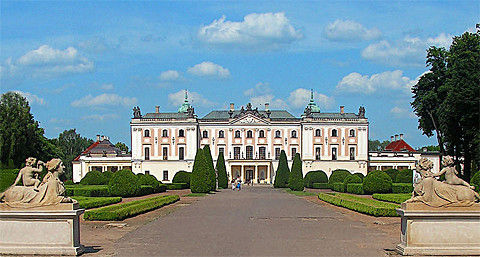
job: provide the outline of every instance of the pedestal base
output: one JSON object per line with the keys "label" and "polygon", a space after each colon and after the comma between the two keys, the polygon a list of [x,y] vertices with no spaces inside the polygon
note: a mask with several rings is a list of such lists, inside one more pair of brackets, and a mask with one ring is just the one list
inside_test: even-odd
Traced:
{"label": "pedestal base", "polygon": [[80,243],[80,233],[79,218],[85,209],[79,209],[77,203],[63,203],[56,205],[30,209],[10,208],[4,205],[0,205],[0,255],[79,255],[84,252],[84,247]]}
{"label": "pedestal base", "polygon": [[435,255],[439,256],[450,255],[476,255],[480,254],[480,205],[477,204],[471,207],[459,207],[435,208],[427,206],[422,203],[402,203],[402,209],[397,209],[397,213],[401,216],[401,243],[397,246],[396,251],[403,255]]}

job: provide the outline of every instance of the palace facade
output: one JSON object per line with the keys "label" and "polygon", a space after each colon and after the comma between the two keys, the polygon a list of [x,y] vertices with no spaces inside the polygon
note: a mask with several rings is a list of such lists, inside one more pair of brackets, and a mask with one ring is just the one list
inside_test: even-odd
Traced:
{"label": "palace facade", "polygon": [[300,153],[303,164],[303,173],[313,170],[324,170],[329,176],[334,169],[346,169],[353,173],[358,172],[366,174],[368,169],[368,121],[365,115],[365,109],[361,106],[358,113],[345,113],[342,105],[338,113],[323,113],[314,101],[313,94],[301,117],[296,117],[286,110],[271,110],[267,102],[261,111],[250,104],[236,109],[233,102],[228,110],[213,110],[202,118],[198,118],[190,104],[186,93],[184,102],[177,112],[160,112],[158,105],[155,112],[142,115],[139,107],[134,108],[134,116],[130,122],[132,154],[131,159],[131,168],[134,173],[145,173],[155,175],[160,181],[171,182],[175,173],[182,170],[191,172],[197,149],[209,145],[215,163],[220,153],[224,154],[228,177],[241,177],[243,181],[251,180],[255,183],[273,183],[281,150],[285,151],[290,167],[296,153]]}

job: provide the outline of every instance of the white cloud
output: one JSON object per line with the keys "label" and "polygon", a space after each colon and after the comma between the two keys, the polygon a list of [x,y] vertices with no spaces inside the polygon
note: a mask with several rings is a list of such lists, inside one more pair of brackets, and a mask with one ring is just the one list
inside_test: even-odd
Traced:
{"label": "white cloud", "polygon": [[374,74],[370,76],[366,75],[362,75],[356,72],[351,73],[346,76],[337,84],[336,89],[340,91],[346,92],[366,94],[371,94],[383,89],[384,90],[398,90],[403,91],[409,93],[412,86],[418,82],[418,78],[413,80],[403,75],[403,70],[396,70],[394,71],[387,71],[382,73]]}
{"label": "white cloud", "polygon": [[51,118],[49,121],[50,123],[55,124],[70,124],[71,122],[71,120],[69,119],[65,119]]}
{"label": "white cloud", "polygon": [[43,106],[47,104],[46,103],[44,99],[36,95],[34,95],[28,92],[24,92],[16,90],[17,91],[12,91],[15,92],[26,98],[30,105],[39,105]]}
{"label": "white cloud", "polygon": [[103,84],[100,88],[103,90],[107,91],[111,90],[115,89],[114,88],[113,84]]}
{"label": "white cloud", "polygon": [[133,97],[122,97],[116,94],[103,94],[93,97],[92,95],[88,95],[78,100],[73,101],[70,106],[77,107],[88,107],[106,105],[116,105],[127,106],[127,107],[135,105],[137,102],[137,98]]}
{"label": "white cloud", "polygon": [[56,76],[60,76],[68,74],[83,73],[94,71],[94,64],[86,58],[80,55],[75,47],[69,47],[64,50],[55,49],[47,45],[41,45],[38,49],[30,51],[16,60],[8,58],[0,68],[0,77],[7,77],[22,76],[35,78],[39,78]]}
{"label": "white cloud", "polygon": [[425,63],[426,49],[433,45],[440,47],[448,48],[452,41],[452,36],[441,32],[437,37],[431,38],[427,38],[411,37],[407,36],[400,40],[392,43],[386,40],[371,44],[362,51],[362,58],[383,64],[394,66],[405,66],[412,65],[423,66]]}
{"label": "white cloud", "polygon": [[265,105],[265,103],[269,103],[270,108],[273,109],[284,109],[288,107],[287,103],[282,99],[276,98],[272,94],[268,94],[266,95],[252,96],[249,101],[249,102],[253,104],[251,105],[256,107]]}
{"label": "white cloud", "polygon": [[[300,108],[304,107],[309,103],[311,95],[311,91],[307,89],[302,88],[298,88],[290,93],[288,100],[289,105],[290,105],[295,108]],[[324,108],[328,108],[332,107],[335,101],[333,97],[330,97],[323,94],[318,93],[314,91],[314,98],[317,103],[321,109]]]}
{"label": "white cloud", "polygon": [[277,13],[252,13],[245,16],[243,21],[239,22],[230,21],[226,21],[226,17],[224,16],[208,25],[204,26],[200,28],[197,35],[200,41],[212,45],[250,49],[254,48],[259,49],[275,49],[291,43],[303,37],[302,33],[294,28],[283,12]]}
{"label": "white cloud", "polygon": [[221,66],[217,64],[215,64],[211,62],[203,62],[201,63],[196,65],[192,67],[188,68],[188,72],[193,75],[200,76],[214,77],[222,79],[230,76],[230,72],[228,69]]}
{"label": "white cloud", "polygon": [[[205,98],[200,94],[196,92],[194,92],[188,91],[188,98],[189,102],[193,107],[197,106],[206,107],[211,107],[215,105],[216,104],[212,102]],[[168,100],[170,105],[173,106],[178,107],[183,104],[185,97],[185,93],[184,89],[179,91],[168,95]]]}
{"label": "white cloud", "polygon": [[94,114],[92,115],[86,115],[81,117],[82,120],[104,121],[105,120],[118,119],[120,116],[116,114],[106,114],[102,115]]}
{"label": "white cloud", "polygon": [[394,106],[390,111],[390,113],[394,115],[397,118],[410,118],[415,119],[417,118],[415,114],[414,114],[412,109],[400,108],[402,107]]}
{"label": "white cloud", "polygon": [[264,83],[260,82],[256,84],[254,88],[251,88],[244,91],[244,95],[248,97],[250,97],[262,95],[266,95],[271,93],[272,91],[269,86],[269,83]]}
{"label": "white cloud", "polygon": [[182,78],[179,72],[174,70],[169,70],[161,73],[159,77],[161,81],[177,81],[182,79]]}
{"label": "white cloud", "polygon": [[348,20],[335,20],[335,22],[328,24],[325,29],[325,34],[328,39],[338,41],[351,41],[368,40],[372,40],[377,39],[381,37],[381,32],[377,28],[367,29],[361,24],[354,21]]}

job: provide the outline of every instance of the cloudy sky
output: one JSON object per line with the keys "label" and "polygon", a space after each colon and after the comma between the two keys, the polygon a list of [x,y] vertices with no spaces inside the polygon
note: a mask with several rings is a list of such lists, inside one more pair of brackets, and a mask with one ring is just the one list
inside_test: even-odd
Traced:
{"label": "cloudy sky", "polygon": [[35,119],[39,121],[50,139],[66,129],[75,128],[81,135],[93,138],[98,134],[110,136],[113,142],[121,141],[130,144],[129,124],[133,106],[140,106],[142,113],[154,112],[156,104],[163,111],[176,111],[183,100],[184,90],[188,90],[197,114],[202,117],[214,109],[225,109],[232,101],[238,107],[249,102],[262,109],[265,102],[269,102],[272,109],[286,109],[296,116],[300,115],[308,102],[310,89],[314,90],[316,100],[323,112],[339,112],[339,105],[344,105],[346,112],[358,112],[359,106],[364,106],[369,119],[371,139],[387,140],[393,134],[404,133],[406,141],[415,147],[437,143],[434,138],[426,138],[417,128],[418,124],[410,106],[411,98],[410,88],[425,71],[425,50],[431,45],[449,47],[452,37],[474,29],[480,18],[479,1],[319,1],[244,1],[223,3],[219,1],[120,1],[44,1],[2,1],[0,8],[1,33],[0,70],[1,93],[16,91],[24,95],[30,102]]}

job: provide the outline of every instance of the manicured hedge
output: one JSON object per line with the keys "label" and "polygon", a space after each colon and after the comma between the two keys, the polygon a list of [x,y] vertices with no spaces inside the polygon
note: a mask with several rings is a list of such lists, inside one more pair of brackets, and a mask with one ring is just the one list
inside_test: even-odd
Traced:
{"label": "manicured hedge", "polygon": [[342,183],[331,183],[330,186],[333,191],[340,192],[345,192],[344,189],[344,184]]}
{"label": "manicured hedge", "polygon": [[409,169],[404,169],[399,171],[394,180],[395,183],[413,183],[413,171]]}
{"label": "manicured hedge", "polygon": [[392,180],[390,176],[386,173],[378,170],[371,172],[367,174],[363,181],[363,190],[364,190],[366,194],[381,193],[390,193],[392,188]]}
{"label": "manicured hedge", "polygon": [[354,183],[352,184],[347,184],[346,188],[346,192],[354,194],[362,195],[366,193],[364,192],[363,188],[363,184],[361,183]]}
{"label": "manicured hedge", "polygon": [[399,205],[388,203],[386,203],[374,200],[346,194],[338,193],[320,193],[318,197],[319,199],[329,203],[355,211],[366,214],[374,216],[391,216],[389,217],[398,216],[395,209],[400,207]]}
{"label": "manicured hedge", "polygon": [[303,191],[304,189],[304,184],[302,168],[302,161],[299,153],[296,153],[293,161],[292,168],[290,173],[288,182],[288,186],[291,190],[298,191]]}
{"label": "manicured hedge", "polygon": [[389,175],[393,182],[394,180],[395,182],[395,179],[399,171],[396,169],[387,169],[382,172],[384,172]]}
{"label": "manicured hedge", "polygon": [[411,183],[393,183],[392,186],[392,193],[396,193],[394,194],[401,193],[409,193],[413,192],[413,184]]}
{"label": "manicured hedge", "polygon": [[109,192],[108,191],[108,186],[104,185],[65,185],[66,193],[67,196],[74,196],[95,197],[107,197],[111,196]]}
{"label": "manicured hedge", "polygon": [[409,194],[402,193],[398,194],[374,194],[373,193],[372,198],[383,201],[397,203],[402,203],[412,197],[412,194]]}
{"label": "manicured hedge", "polygon": [[304,183],[305,187],[309,188],[313,188],[313,184],[316,183],[328,183],[328,177],[324,171],[320,170],[316,170],[314,171],[310,171],[305,175],[304,179]]}
{"label": "manicured hedge", "polygon": [[159,182],[155,176],[148,174],[137,173],[136,175],[141,185],[150,186],[152,186],[154,193],[160,192],[159,191],[161,182]]}
{"label": "manicured hedge", "polygon": [[352,175],[357,176],[362,179],[362,182],[365,176],[361,173],[355,173]]}
{"label": "manicured hedge", "polygon": [[351,174],[349,171],[341,169],[336,169],[338,170],[334,170],[329,178],[329,184],[338,183],[343,183],[344,179],[349,175]]}
{"label": "manicured hedge", "polygon": [[313,183],[313,184],[312,188],[315,189],[330,189],[330,185],[327,183]]}
{"label": "manicured hedge", "polygon": [[77,196],[72,197],[72,198],[78,201],[80,209],[81,208],[88,209],[100,207],[116,203],[121,202],[122,198],[120,197],[91,197]]}
{"label": "manicured hedge", "polygon": [[95,170],[93,170],[86,173],[86,174],[81,180],[79,184],[82,185],[103,185],[108,184],[108,179],[106,179],[102,173],[102,172]]}
{"label": "manicured hedge", "polygon": [[165,183],[167,190],[177,190],[188,189],[188,187],[186,183]]}
{"label": "manicured hedge", "polygon": [[113,196],[120,196],[125,197],[138,195],[141,185],[138,179],[132,171],[128,170],[121,170],[116,172],[115,172],[109,182],[108,187],[109,193]]}
{"label": "manicured hedge", "polygon": [[175,202],[181,198],[177,195],[169,195],[167,196],[158,196],[140,200],[124,203],[112,206],[105,207],[85,212],[84,217],[85,220],[116,220],[114,221],[123,220],[126,218],[135,216],[161,207]]}
{"label": "manicured hedge", "polygon": [[356,175],[351,174],[353,175],[348,175],[344,180],[343,182],[345,190],[346,190],[346,186],[349,184],[360,183],[362,183],[363,179]]}

